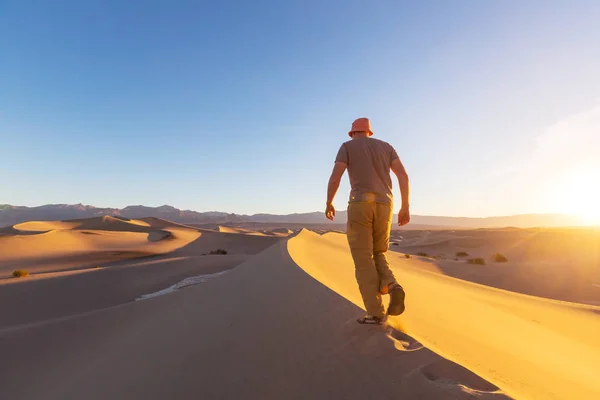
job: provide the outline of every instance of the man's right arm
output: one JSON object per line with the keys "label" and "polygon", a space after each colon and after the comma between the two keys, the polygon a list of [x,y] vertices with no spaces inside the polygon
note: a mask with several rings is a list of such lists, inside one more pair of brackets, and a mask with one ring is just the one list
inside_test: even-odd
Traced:
{"label": "man's right arm", "polygon": [[401,195],[402,206],[401,210],[399,214],[399,224],[404,225],[410,221],[410,214],[409,212],[410,206],[409,202],[410,192],[409,178],[405,168],[399,158],[395,158],[391,164],[391,168],[394,173],[398,179]]}

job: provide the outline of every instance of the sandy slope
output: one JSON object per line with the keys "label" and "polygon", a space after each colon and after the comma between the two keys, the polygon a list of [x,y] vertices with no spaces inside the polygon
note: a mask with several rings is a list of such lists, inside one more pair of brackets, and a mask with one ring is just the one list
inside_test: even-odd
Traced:
{"label": "sandy slope", "polygon": [[[600,281],[600,229],[535,229],[523,230],[519,229],[452,231],[393,231],[391,250],[414,255],[424,253],[441,259],[425,259],[429,264],[418,264],[428,270],[486,285],[527,294],[561,300],[594,304],[600,303],[600,290],[592,285]],[[465,258],[480,257],[486,260],[486,265],[468,265]],[[507,263],[495,263],[491,255],[498,252],[509,258]],[[469,257],[456,257],[458,251],[468,252]]]}
{"label": "sandy slope", "polygon": [[[16,269],[35,262],[34,268],[26,268],[32,272],[37,272],[26,278],[16,279],[0,279],[0,328],[46,320],[113,306],[130,301],[139,296],[169,287],[187,277],[203,274],[210,274],[230,269],[277,242],[279,238],[250,236],[203,231],[156,219],[146,219],[134,225],[148,228],[148,233],[122,231],[129,226],[111,217],[105,225],[106,219],[81,220],[75,224],[55,222],[28,224],[27,228],[37,227],[44,231],[48,226],[66,228],[32,236],[13,236],[13,240],[22,240],[22,246],[4,249],[4,259],[15,256],[14,261],[6,264]],[[226,256],[211,256],[210,251],[223,248],[229,252]],[[113,251],[121,249],[113,260],[106,259],[107,248]],[[39,272],[40,267],[47,267],[49,261],[57,272]],[[100,268],[81,268],[94,262],[102,261]],[[148,256],[139,260],[123,260],[141,255]],[[85,225],[86,231],[74,229]],[[118,231],[107,231],[109,227],[115,227]],[[4,237],[4,243],[10,245],[11,241]]]}
{"label": "sandy slope", "polygon": [[81,220],[61,221],[36,221],[19,224],[5,229],[4,234],[0,236],[0,277],[9,275],[14,269],[25,269],[32,273],[66,270],[73,268],[91,266],[123,259],[168,253],[182,247],[198,238],[201,234],[198,230],[156,219],[150,221],[121,219],[112,217],[99,217]]}
{"label": "sandy slope", "polygon": [[[411,400],[432,399],[597,399],[600,395],[600,384],[595,377],[600,369],[600,308],[552,301],[483,286],[428,271],[432,263],[427,259],[405,259],[401,253],[390,253],[393,269],[408,292],[407,313],[391,319],[392,330],[358,325],[354,320],[363,313],[345,235],[334,233],[318,234],[304,230],[290,239],[197,229],[141,218],[140,223],[122,220],[86,221],[76,226],[55,225],[50,232],[28,235],[9,233],[0,240],[37,238],[42,244],[54,235],[55,247],[68,238],[70,247],[84,248],[79,262],[98,253],[103,246],[119,246],[123,249],[143,248],[158,252],[156,257],[103,264],[104,268],[35,275],[26,279],[6,279],[0,284],[0,399],[103,399],[228,398],[293,399],[320,398],[365,399],[383,392],[387,397]],[[224,275],[164,296],[134,302],[138,296],[168,287],[185,277],[225,271]],[[227,256],[206,256],[217,247],[229,250]],[[50,245],[36,253],[38,262],[53,251]],[[168,232],[168,236],[149,239],[155,232]],[[48,227],[29,225],[29,230]]]}
{"label": "sandy slope", "polygon": [[600,229],[588,228],[549,228],[547,229],[509,229],[487,230],[437,231],[403,231],[397,230],[392,232],[392,241],[396,242],[400,248],[408,250],[413,254],[420,251],[454,257],[456,251],[461,250],[469,252],[471,256],[489,258],[493,252],[500,252],[507,256],[509,260],[530,262],[537,261],[554,261],[589,264],[594,264],[600,260]]}
{"label": "sandy slope", "polygon": [[224,233],[232,233],[243,234],[259,236],[265,236],[265,234],[261,232],[251,230],[242,228],[229,227],[223,226],[219,226],[217,231]]}
{"label": "sandy slope", "polygon": [[[470,369],[503,389],[509,394],[520,399],[600,399],[600,382],[595,378],[600,368],[600,308],[548,300],[500,290],[424,271],[417,265],[426,261],[408,260],[397,254],[391,253],[390,258],[396,275],[408,292],[407,311],[403,316],[391,318],[392,325],[404,330],[433,350]],[[288,242],[290,253],[295,262],[317,279],[357,305],[361,304],[346,240],[343,235],[329,234],[322,236],[304,230],[300,236]]]}
{"label": "sandy slope", "polygon": [[97,269],[87,269],[57,273],[42,274],[25,279],[7,280],[0,284],[0,329],[50,320],[115,306],[132,301],[139,296],[161,290],[183,280],[187,277],[214,273],[229,270],[249,258],[242,254],[229,256],[198,256],[198,257],[170,255],[140,260],[133,260]]}
{"label": "sandy slope", "polygon": [[[357,325],[354,318],[362,314],[357,307],[308,276],[290,259],[285,240],[277,242],[219,278],[164,296],[90,312],[21,326],[0,329],[0,391],[3,398],[18,399],[42,398],[47,399],[138,399],[197,398],[299,399],[314,398],[366,399],[377,393],[385,393],[386,397],[408,399],[505,399],[496,388],[459,366],[441,358],[401,332],[388,333],[378,328]],[[266,239],[260,237],[237,235],[246,239]]]}
{"label": "sandy slope", "polygon": [[25,223],[16,224],[12,226],[16,231],[35,232],[42,232],[54,230],[75,229],[81,224],[78,222],[54,221],[30,221]]}
{"label": "sandy slope", "polygon": [[293,232],[292,230],[285,228],[280,228],[257,230],[238,227],[218,226],[216,230],[223,233],[231,233],[251,235],[258,236],[267,236],[282,237],[286,237],[292,234]]}

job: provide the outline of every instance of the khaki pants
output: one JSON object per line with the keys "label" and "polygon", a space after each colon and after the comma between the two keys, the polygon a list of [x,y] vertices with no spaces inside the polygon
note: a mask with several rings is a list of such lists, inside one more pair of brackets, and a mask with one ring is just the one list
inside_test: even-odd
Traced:
{"label": "khaki pants", "polygon": [[393,204],[369,202],[350,202],[348,208],[347,236],[352,256],[354,260],[356,271],[356,277],[367,313],[371,316],[383,317],[385,312],[381,296],[382,289],[388,285],[396,282],[385,255],[389,245],[393,211]]}

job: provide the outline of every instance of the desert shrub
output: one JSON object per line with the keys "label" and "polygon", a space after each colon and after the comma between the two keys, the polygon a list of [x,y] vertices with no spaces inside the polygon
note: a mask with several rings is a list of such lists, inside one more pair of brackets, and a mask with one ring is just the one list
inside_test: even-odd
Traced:
{"label": "desert shrub", "polygon": [[217,249],[209,252],[211,253],[209,254],[214,255],[225,255],[227,254],[227,250],[223,249]]}
{"label": "desert shrub", "polygon": [[460,251],[456,253],[456,256],[459,257],[465,257],[469,255],[468,253],[463,251]]}
{"label": "desert shrub", "polygon": [[469,264],[485,265],[485,260],[482,258],[472,258],[467,260]]}
{"label": "desert shrub", "polygon": [[424,252],[420,252],[416,254],[419,256],[425,257],[429,257],[428,253]]}
{"label": "desert shrub", "polygon": [[16,270],[14,271],[13,271],[12,275],[17,278],[29,276],[29,272],[25,270]]}
{"label": "desert shrub", "polygon": [[507,262],[508,260],[505,256],[499,253],[495,253],[493,256],[493,260],[496,262]]}
{"label": "desert shrub", "polygon": [[412,255],[408,254],[403,255],[405,256],[405,258],[409,259],[412,257],[410,256]]}
{"label": "desert shrub", "polygon": [[391,245],[398,246],[399,244],[400,243],[394,242],[392,242]]}

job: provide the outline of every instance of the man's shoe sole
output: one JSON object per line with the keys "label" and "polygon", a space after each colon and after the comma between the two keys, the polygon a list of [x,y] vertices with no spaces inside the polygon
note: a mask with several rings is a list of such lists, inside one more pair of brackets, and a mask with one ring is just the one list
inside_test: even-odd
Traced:
{"label": "man's shoe sole", "polygon": [[394,316],[401,315],[405,310],[405,293],[402,287],[398,287],[390,292],[390,302],[387,314]]}

